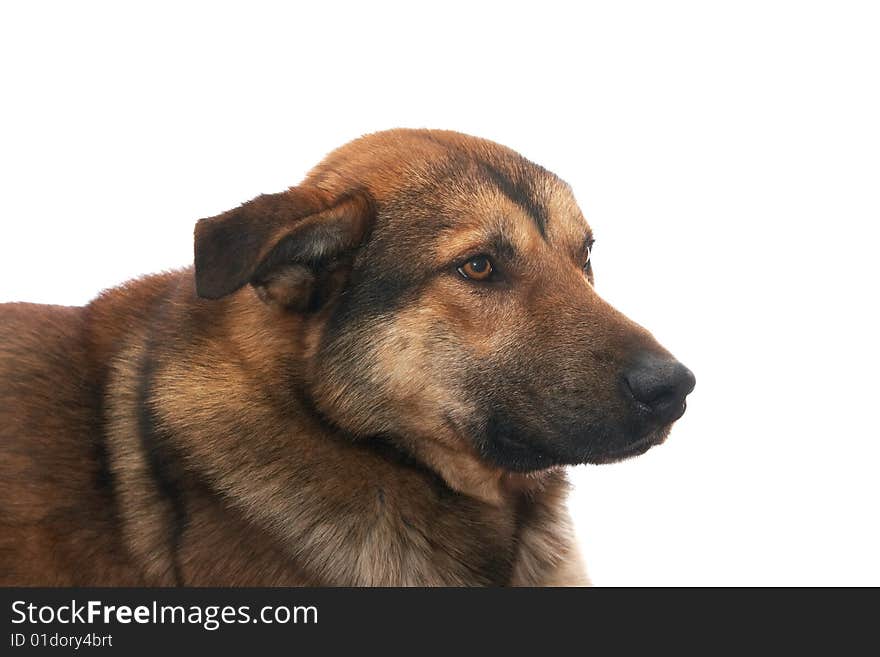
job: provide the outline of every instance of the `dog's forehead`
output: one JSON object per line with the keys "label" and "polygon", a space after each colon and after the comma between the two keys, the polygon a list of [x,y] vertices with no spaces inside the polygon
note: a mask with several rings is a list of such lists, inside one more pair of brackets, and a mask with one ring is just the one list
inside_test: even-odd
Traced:
{"label": "dog's forehead", "polygon": [[[556,181],[537,181],[527,198],[506,188],[473,177],[443,194],[434,194],[416,205],[423,208],[432,205],[436,207],[422,220],[432,226],[429,234],[443,256],[461,255],[479,249],[482,245],[495,244],[500,240],[522,255],[545,252],[548,247],[578,256],[591,231],[567,186]],[[411,215],[403,212],[398,215],[404,221],[411,221]]]}
{"label": "dog's forehead", "polygon": [[426,223],[433,229],[431,233],[444,241],[450,254],[458,248],[466,250],[468,241],[477,249],[481,241],[486,242],[501,238],[520,253],[543,252],[547,246],[580,257],[580,253],[591,232],[568,185],[551,172],[520,158],[513,161],[489,162],[477,159],[434,167],[434,172],[426,177],[431,183],[403,195],[409,208],[396,207],[395,215],[400,221]]}
{"label": "dog's forehead", "polygon": [[336,150],[311,172],[309,181],[339,194],[354,187],[368,190],[383,211],[382,221],[396,224],[396,230],[404,222],[431,229],[435,236],[454,230],[475,230],[496,228],[525,243],[537,235],[549,244],[562,248],[576,248],[583,243],[589,229],[568,185],[552,173],[504,146],[487,140],[448,131],[403,129],[367,135]]}

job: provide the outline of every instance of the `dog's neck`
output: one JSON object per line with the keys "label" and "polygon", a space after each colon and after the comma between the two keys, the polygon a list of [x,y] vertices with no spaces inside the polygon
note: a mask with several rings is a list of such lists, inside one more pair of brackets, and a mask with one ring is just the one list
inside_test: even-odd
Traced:
{"label": "dog's neck", "polygon": [[427,440],[408,440],[400,438],[389,438],[392,443],[436,474],[452,491],[472,498],[488,505],[499,507],[514,502],[519,496],[536,492],[543,488],[545,481],[552,471],[548,470],[527,474],[513,473],[485,463],[474,451],[459,447],[451,448],[439,442]]}

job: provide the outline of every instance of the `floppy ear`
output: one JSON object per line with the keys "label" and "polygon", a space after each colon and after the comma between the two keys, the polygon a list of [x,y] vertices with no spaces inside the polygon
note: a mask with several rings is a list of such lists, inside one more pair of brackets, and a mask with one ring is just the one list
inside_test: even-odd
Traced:
{"label": "floppy ear", "polygon": [[303,305],[322,269],[360,244],[366,235],[372,222],[373,212],[371,200],[364,192],[355,192],[332,200],[321,190],[299,187],[276,194],[262,195],[235,209],[212,218],[201,219],[195,226],[195,278],[197,295],[203,298],[216,299],[232,293],[249,283],[254,285],[263,300],[289,307]]}

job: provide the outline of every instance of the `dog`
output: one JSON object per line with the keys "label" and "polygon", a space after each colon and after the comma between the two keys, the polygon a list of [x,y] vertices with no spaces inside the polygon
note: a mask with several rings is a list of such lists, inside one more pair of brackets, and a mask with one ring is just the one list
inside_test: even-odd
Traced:
{"label": "dog", "polygon": [[214,586],[540,586],[589,584],[566,508],[566,466],[624,460],[664,441],[694,386],[695,377],[644,329],[615,310],[595,293],[591,259],[593,236],[566,182],[510,149],[486,140],[447,131],[399,129],[364,136],[332,152],[299,186],[257,198],[194,226],[194,267],[142,278],[104,292],[83,308],[15,303],[0,305],[0,581],[3,585]]}

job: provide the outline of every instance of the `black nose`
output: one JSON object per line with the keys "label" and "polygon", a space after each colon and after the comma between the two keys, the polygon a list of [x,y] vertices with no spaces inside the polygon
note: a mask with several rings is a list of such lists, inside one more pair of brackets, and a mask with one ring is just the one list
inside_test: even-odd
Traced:
{"label": "black nose", "polygon": [[650,354],[642,354],[624,374],[625,387],[634,400],[658,420],[668,422],[675,420],[683,414],[685,397],[695,388],[695,377],[689,369],[679,362],[671,358]]}

